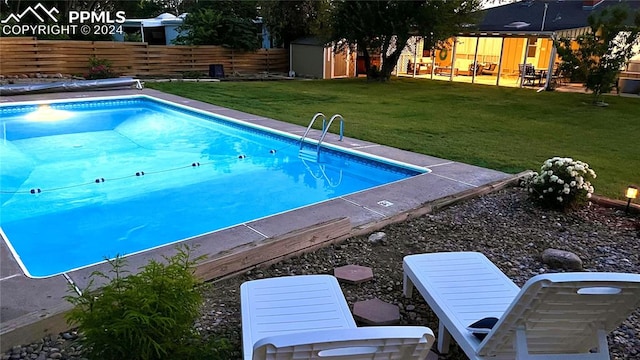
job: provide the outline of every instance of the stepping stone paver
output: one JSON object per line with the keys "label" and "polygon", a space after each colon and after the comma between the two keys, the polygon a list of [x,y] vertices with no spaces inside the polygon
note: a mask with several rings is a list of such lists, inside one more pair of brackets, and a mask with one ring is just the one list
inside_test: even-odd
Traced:
{"label": "stepping stone paver", "polygon": [[349,283],[356,284],[368,281],[373,279],[373,272],[371,268],[357,265],[348,265],[340,267],[334,269],[334,275],[338,280],[342,280]]}
{"label": "stepping stone paver", "polygon": [[355,319],[369,325],[375,325],[379,326],[386,325],[391,325],[399,323],[400,317],[399,307],[395,305],[387,303],[377,298],[369,300],[356,302],[353,307],[353,314]]}

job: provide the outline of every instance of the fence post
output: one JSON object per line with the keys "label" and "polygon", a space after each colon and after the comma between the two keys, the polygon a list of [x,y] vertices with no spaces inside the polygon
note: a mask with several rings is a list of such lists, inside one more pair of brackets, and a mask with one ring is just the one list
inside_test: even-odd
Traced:
{"label": "fence post", "polygon": [[270,62],[269,49],[265,49],[266,51],[266,62],[267,74],[271,73],[270,72]]}
{"label": "fence post", "polygon": [[235,69],[235,53],[234,49],[231,49],[231,54],[232,74],[235,74],[236,70]]}

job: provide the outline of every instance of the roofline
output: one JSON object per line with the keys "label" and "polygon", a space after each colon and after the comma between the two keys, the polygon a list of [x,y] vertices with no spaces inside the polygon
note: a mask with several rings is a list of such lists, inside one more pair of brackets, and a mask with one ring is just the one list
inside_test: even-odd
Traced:
{"label": "roofline", "polygon": [[528,37],[532,36],[541,37],[552,37],[558,33],[558,31],[479,31],[475,32],[469,32],[459,33],[455,36],[463,36],[486,37]]}

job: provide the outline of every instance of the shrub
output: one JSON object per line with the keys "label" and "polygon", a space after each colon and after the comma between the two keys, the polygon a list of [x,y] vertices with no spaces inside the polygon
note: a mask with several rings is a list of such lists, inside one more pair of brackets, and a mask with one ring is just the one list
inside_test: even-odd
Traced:
{"label": "shrub", "polygon": [[182,73],[184,79],[198,79],[206,77],[206,75],[199,71],[186,71]]}
{"label": "shrub", "polygon": [[545,161],[540,170],[540,174],[536,173],[528,184],[528,189],[532,198],[540,203],[549,207],[564,210],[575,209],[586,203],[591,196],[594,190],[591,181],[596,178],[596,173],[590,168],[588,164],[571,158],[554,157]]}
{"label": "shrub", "polygon": [[197,358],[198,349],[217,347],[219,351],[224,351],[227,345],[225,341],[203,343],[193,328],[194,321],[198,318],[202,299],[202,284],[193,273],[193,267],[199,259],[191,260],[191,249],[185,246],[180,248],[176,256],[165,258],[166,264],[152,260],[137,274],[123,277],[125,260],[120,257],[110,261],[112,278],[108,284],[98,289],[91,289],[96,277],[110,279],[103,273],[97,272],[91,275],[90,283],[81,295],[65,297],[74,307],[67,316],[68,322],[79,327],[85,354],[89,359],[141,359],[190,359]]}
{"label": "shrub", "polygon": [[89,58],[89,67],[90,65],[89,73],[84,77],[87,79],[102,79],[113,78],[118,77],[118,74],[113,71],[111,65],[110,61],[106,59],[100,59],[94,56]]}

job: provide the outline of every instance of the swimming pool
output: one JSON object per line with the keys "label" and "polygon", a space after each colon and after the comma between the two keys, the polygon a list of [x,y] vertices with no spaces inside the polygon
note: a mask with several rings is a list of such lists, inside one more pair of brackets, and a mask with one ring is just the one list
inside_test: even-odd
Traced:
{"label": "swimming pool", "polygon": [[[136,253],[265,217],[415,176],[429,170],[378,158],[363,156],[332,146],[322,146],[319,161],[301,159],[299,137],[144,96],[111,99],[87,99],[74,101],[25,103],[0,106],[3,136],[0,146],[0,225],[4,238],[25,272],[29,277],[47,277],[100,262],[109,257]],[[311,142],[302,146],[312,150],[316,147]]]}

